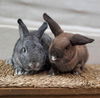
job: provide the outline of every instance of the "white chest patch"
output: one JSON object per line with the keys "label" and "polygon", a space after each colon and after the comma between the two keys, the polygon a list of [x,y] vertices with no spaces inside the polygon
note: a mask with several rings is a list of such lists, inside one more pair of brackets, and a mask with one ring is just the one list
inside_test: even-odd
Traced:
{"label": "white chest patch", "polygon": [[54,62],[56,59],[56,57],[52,56],[51,55],[51,58]]}

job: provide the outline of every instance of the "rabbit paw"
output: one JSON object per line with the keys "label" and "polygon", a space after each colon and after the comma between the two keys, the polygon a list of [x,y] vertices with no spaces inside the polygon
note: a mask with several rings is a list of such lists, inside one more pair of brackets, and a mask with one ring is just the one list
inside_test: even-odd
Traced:
{"label": "rabbit paw", "polygon": [[15,69],[14,75],[27,75],[29,73],[24,71],[24,70]]}
{"label": "rabbit paw", "polygon": [[55,76],[53,75],[58,75],[59,73],[59,71],[55,70],[52,68],[51,68],[48,73],[50,75]]}
{"label": "rabbit paw", "polygon": [[74,71],[73,74],[76,75],[80,75],[80,72],[76,71]]}
{"label": "rabbit paw", "polygon": [[82,72],[81,68],[82,66],[83,65],[79,64],[73,69],[72,74],[76,75],[80,75]]}
{"label": "rabbit paw", "polygon": [[79,69],[74,69],[76,70],[73,70],[72,74],[77,75],[79,75],[83,72]]}

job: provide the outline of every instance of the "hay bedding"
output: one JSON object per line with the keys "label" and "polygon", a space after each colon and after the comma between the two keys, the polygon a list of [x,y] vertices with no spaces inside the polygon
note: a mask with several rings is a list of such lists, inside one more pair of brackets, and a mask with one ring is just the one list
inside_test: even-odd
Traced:
{"label": "hay bedding", "polygon": [[13,76],[13,70],[11,66],[12,65],[6,65],[4,61],[2,60],[0,60],[0,87],[33,87],[35,88],[40,87],[38,88],[47,87],[61,87],[78,88],[78,87],[85,88],[100,88],[100,65],[87,65],[84,71],[81,75],[64,74],[62,75],[52,76],[48,75],[45,73],[38,74],[29,76],[25,75],[27,76]]}

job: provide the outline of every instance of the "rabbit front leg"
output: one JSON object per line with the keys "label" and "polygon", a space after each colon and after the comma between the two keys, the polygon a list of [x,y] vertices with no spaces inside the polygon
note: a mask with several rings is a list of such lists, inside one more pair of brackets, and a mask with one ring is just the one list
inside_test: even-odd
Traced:
{"label": "rabbit front leg", "polygon": [[26,70],[24,70],[20,67],[19,66],[19,65],[14,62],[13,63],[13,58],[8,58],[10,59],[6,59],[5,63],[8,64],[12,65],[14,69],[14,75],[25,75],[29,73],[24,71]]}
{"label": "rabbit front leg", "polygon": [[29,73],[27,72],[23,69],[19,67],[15,68],[14,76],[15,75],[27,75]]}
{"label": "rabbit front leg", "polygon": [[82,68],[82,64],[80,64],[76,65],[77,66],[73,69],[72,73],[76,75],[80,75],[82,73],[81,66]]}
{"label": "rabbit front leg", "polygon": [[51,68],[48,73],[50,75],[55,75],[55,73],[53,69],[54,68]]}
{"label": "rabbit front leg", "polygon": [[59,71],[54,64],[52,64],[51,69],[49,71],[49,75],[58,75],[59,73]]}

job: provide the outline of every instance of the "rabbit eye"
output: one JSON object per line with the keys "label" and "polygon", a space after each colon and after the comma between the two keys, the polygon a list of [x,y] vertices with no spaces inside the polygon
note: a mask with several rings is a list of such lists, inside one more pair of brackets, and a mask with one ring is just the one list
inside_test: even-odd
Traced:
{"label": "rabbit eye", "polygon": [[26,50],[24,46],[22,49],[22,53],[23,51],[25,54]]}

